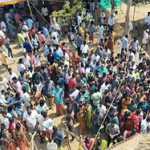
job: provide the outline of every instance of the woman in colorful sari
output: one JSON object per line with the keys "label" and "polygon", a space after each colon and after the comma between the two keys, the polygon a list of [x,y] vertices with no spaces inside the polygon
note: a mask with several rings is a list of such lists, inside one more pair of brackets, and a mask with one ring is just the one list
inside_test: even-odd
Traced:
{"label": "woman in colorful sari", "polygon": [[89,104],[87,104],[86,107],[86,118],[87,128],[90,129],[92,128],[92,106]]}
{"label": "woman in colorful sari", "polygon": [[85,134],[86,130],[86,120],[85,115],[86,117],[85,112],[85,106],[81,106],[80,111],[78,115],[79,124],[79,128],[80,132],[79,130],[80,134]]}
{"label": "woman in colorful sari", "polygon": [[59,115],[63,115],[65,110],[64,105],[64,89],[58,85],[57,84],[54,92],[54,93],[56,108],[56,113]]}
{"label": "woman in colorful sari", "polygon": [[25,132],[22,125],[18,122],[17,124],[16,122],[16,130],[14,136],[15,142],[16,140],[17,148],[19,148],[19,150],[29,150],[30,149],[30,145],[28,140],[25,134]]}

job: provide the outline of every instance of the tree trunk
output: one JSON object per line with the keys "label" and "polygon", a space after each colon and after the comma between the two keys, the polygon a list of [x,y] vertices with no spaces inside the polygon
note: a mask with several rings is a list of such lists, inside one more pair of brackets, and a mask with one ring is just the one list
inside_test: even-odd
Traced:
{"label": "tree trunk", "polygon": [[127,34],[129,34],[129,29],[130,15],[130,9],[132,4],[132,0],[128,0],[127,9],[126,13],[125,26],[125,34],[129,35]]}

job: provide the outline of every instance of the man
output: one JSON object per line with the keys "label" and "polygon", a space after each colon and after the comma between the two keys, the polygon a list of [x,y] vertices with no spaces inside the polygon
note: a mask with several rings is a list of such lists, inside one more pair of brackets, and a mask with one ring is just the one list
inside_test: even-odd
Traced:
{"label": "man", "polygon": [[49,23],[49,13],[48,9],[45,5],[41,8],[41,12],[42,14]]}
{"label": "man", "polygon": [[32,46],[29,40],[27,39],[29,38],[25,38],[25,42],[23,43],[23,47],[25,50],[25,52],[31,54],[32,52]]}
{"label": "man", "polygon": [[122,38],[121,43],[122,46],[121,51],[121,56],[123,56],[123,54],[126,54],[128,50],[129,46],[129,44],[128,35],[126,35]]}
{"label": "man", "polygon": [[140,47],[139,42],[135,36],[133,39],[133,41],[131,41],[130,48],[130,49],[136,53],[136,51],[137,53]]}
{"label": "man", "polygon": [[150,12],[148,12],[148,14],[145,19],[145,23],[148,28],[150,28]]}
{"label": "man", "polygon": [[59,43],[59,35],[57,31],[55,29],[51,34],[53,44],[56,45],[60,44]]}
{"label": "man", "polygon": [[13,72],[11,68],[8,68],[8,80],[11,84],[12,82],[12,80],[15,76],[17,79],[17,75]]}
{"label": "man", "polygon": [[114,25],[116,24],[116,20],[115,15],[113,15],[113,14],[109,16],[108,21],[109,30],[111,33],[114,29]]}
{"label": "man", "polygon": [[142,49],[144,45],[146,47],[146,51],[147,49],[148,43],[150,39],[150,35],[149,32],[150,30],[149,29],[145,29],[147,30],[144,30],[142,42]]}
{"label": "man", "polygon": [[85,40],[84,42],[81,46],[81,51],[83,56],[86,57],[87,57],[89,51],[89,47],[87,43],[86,42]]}
{"label": "man", "polygon": [[118,125],[112,122],[112,123],[107,124],[106,129],[107,134],[108,134],[110,139],[109,144],[112,142],[114,143],[116,139],[117,141],[117,139],[120,134],[120,130]]}

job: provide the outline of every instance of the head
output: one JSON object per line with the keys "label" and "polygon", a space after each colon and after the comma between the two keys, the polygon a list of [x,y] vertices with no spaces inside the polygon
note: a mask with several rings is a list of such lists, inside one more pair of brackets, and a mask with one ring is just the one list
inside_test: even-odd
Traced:
{"label": "head", "polygon": [[12,80],[14,83],[17,83],[18,79],[15,77],[13,77]]}
{"label": "head", "polygon": [[12,69],[10,68],[8,68],[8,73],[11,74],[12,74]]}
{"label": "head", "polygon": [[45,103],[44,100],[42,100],[41,99],[40,104],[41,108]]}

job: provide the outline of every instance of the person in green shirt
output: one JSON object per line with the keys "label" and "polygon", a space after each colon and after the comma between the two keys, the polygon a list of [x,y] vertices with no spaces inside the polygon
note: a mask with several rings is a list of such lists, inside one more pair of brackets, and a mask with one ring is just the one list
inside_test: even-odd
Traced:
{"label": "person in green shirt", "polygon": [[63,115],[65,110],[64,105],[64,89],[57,84],[54,91],[55,102],[56,106],[56,113],[59,115]]}

